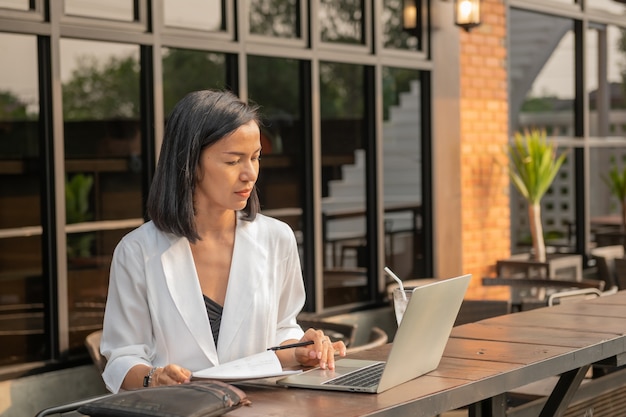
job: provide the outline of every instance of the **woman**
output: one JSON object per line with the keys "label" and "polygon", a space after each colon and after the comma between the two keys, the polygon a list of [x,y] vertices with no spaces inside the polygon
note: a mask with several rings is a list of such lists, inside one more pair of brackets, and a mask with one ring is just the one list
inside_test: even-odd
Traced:
{"label": "woman", "polygon": [[110,391],[189,382],[192,372],[264,351],[272,346],[304,341],[314,342],[308,346],[275,351],[283,367],[299,364],[334,369],[334,354],[346,355],[343,342],[332,343],[321,331],[312,329],[303,332],[295,320],[306,300],[294,233],[286,224],[260,214],[255,185],[258,176],[261,147],[258,110],[244,103],[231,93],[215,91],[197,91],[185,96],[174,108],[167,124],[158,164],[148,198],[147,209],[151,220],[124,237],[115,249],[111,267],[109,290],[104,320],[101,350],[108,362],[102,377]]}

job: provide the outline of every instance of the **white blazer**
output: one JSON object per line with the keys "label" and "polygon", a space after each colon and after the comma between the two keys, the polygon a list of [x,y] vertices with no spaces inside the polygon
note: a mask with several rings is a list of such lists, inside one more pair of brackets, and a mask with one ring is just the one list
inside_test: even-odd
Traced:
{"label": "white blazer", "polygon": [[304,305],[305,295],[300,262],[295,237],[290,227],[282,222],[259,214],[253,222],[238,220],[232,261],[217,347],[214,343],[206,309],[194,264],[189,240],[159,231],[152,222],[148,222],[126,235],[115,249],[111,266],[108,296],[104,317],[101,351],[108,361],[102,376],[108,389],[118,393],[126,373],[135,365],[162,366],[173,363],[194,371],[263,351],[288,339],[300,339],[304,333],[295,320]]}

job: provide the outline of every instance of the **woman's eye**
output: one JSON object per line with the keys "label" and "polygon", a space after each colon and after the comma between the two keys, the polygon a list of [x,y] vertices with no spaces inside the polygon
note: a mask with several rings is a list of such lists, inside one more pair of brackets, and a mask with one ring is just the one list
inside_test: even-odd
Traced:
{"label": "woman's eye", "polygon": [[235,165],[240,161],[238,160],[234,160],[236,161],[228,161],[227,164],[230,165],[234,166]]}

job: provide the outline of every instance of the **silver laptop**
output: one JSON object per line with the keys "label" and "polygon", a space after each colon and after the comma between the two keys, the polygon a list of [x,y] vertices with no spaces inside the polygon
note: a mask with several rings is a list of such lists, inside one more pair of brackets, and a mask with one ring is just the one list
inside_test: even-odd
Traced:
{"label": "silver laptop", "polygon": [[316,368],[278,380],[277,384],[285,386],[329,390],[375,393],[379,393],[434,370],[438,366],[471,278],[471,274],[443,280],[421,286],[415,288],[396,334],[386,362],[343,358],[336,361],[335,371]]}

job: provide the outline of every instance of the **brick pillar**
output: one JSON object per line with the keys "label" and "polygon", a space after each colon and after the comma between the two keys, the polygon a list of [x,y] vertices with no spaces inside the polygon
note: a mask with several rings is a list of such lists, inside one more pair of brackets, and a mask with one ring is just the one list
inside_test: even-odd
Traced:
{"label": "brick pillar", "polygon": [[508,165],[506,146],[508,139],[508,113],[506,27],[506,6],[504,0],[483,0],[481,6],[482,25],[467,33],[462,31],[460,38],[460,101],[462,225],[463,257],[463,270],[475,275],[467,296],[471,298],[509,296],[505,289],[487,289],[480,286],[482,277],[492,274],[496,260],[510,256],[510,221]]}

